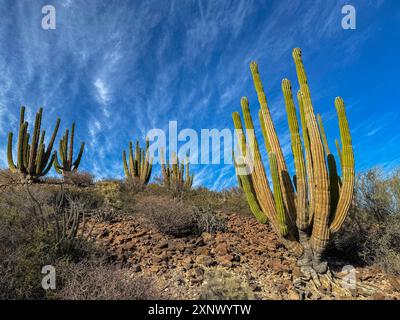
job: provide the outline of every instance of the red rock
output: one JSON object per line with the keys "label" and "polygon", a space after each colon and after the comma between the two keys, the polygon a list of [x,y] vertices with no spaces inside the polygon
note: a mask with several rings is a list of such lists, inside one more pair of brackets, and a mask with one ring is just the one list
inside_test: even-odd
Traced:
{"label": "red rock", "polygon": [[228,245],[225,243],[220,243],[216,246],[215,251],[215,253],[220,256],[227,255],[229,250],[228,249]]}

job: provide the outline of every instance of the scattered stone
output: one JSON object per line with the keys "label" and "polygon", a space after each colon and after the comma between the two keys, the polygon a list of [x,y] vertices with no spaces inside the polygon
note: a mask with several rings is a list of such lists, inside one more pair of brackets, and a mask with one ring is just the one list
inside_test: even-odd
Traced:
{"label": "scattered stone", "polygon": [[131,266],[131,270],[134,272],[140,272],[141,270],[141,266],[138,264],[133,265]]}
{"label": "scattered stone", "polygon": [[212,258],[208,256],[204,255],[201,255],[197,256],[195,261],[196,261],[197,264],[203,265],[207,267],[212,265],[214,262]]}
{"label": "scattered stone", "polygon": [[228,253],[228,245],[225,243],[220,243],[216,246],[215,251],[215,253],[220,256],[227,255]]}
{"label": "scattered stone", "polygon": [[231,255],[223,255],[225,256],[221,256],[217,257],[217,261],[219,265],[226,267],[232,267],[232,260],[235,258]]}
{"label": "scattered stone", "polygon": [[203,232],[201,236],[204,243],[206,244],[212,241],[213,237],[210,233],[206,232]]}
{"label": "scattered stone", "polygon": [[199,255],[203,255],[207,256],[210,255],[210,249],[206,247],[201,247],[197,249],[196,252]]}

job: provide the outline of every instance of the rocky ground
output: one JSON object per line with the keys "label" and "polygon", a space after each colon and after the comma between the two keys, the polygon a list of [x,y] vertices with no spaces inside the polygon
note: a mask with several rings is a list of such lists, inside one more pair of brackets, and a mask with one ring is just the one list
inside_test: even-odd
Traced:
{"label": "rocky ground", "polygon": [[[235,214],[228,215],[228,231],[214,234],[205,233],[197,237],[174,238],[163,234],[147,223],[145,217],[139,214],[116,216],[111,222],[92,222],[91,237],[97,245],[108,250],[120,264],[128,267],[132,275],[156,276],[159,285],[169,299],[197,299],[204,283],[204,273],[207,268],[221,267],[234,273],[239,281],[247,282],[257,299],[400,299],[400,279],[392,277],[375,267],[356,267],[356,279],[359,290],[349,290],[346,294],[338,293],[333,290],[323,291],[311,290],[305,293],[298,290],[293,284],[302,275],[293,258],[279,242],[272,230],[267,226],[259,224],[254,218]],[[346,261],[330,261],[333,274],[337,277],[339,285],[345,272],[341,272]]]}

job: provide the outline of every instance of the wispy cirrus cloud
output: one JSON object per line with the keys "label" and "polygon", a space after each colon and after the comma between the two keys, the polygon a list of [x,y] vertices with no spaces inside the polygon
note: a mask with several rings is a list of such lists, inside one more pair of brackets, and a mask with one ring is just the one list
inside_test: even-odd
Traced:
{"label": "wispy cirrus cloud", "polygon": [[[130,140],[138,138],[143,140],[147,131],[153,128],[167,129],[169,120],[177,120],[179,128],[192,128],[198,132],[203,128],[232,128],[231,112],[240,110],[240,96],[248,96],[264,160],[266,156],[257,118],[258,104],[248,65],[253,59],[258,62],[269,105],[285,156],[291,164],[290,139],[280,85],[282,78],[287,77],[292,81],[294,94],[298,88],[291,50],[297,46],[302,47],[315,109],[323,115],[328,137],[339,137],[333,99],[341,93],[349,105],[348,113],[357,152],[356,164],[363,168],[380,163],[392,163],[396,157],[390,152],[380,156],[375,150],[389,148],[390,138],[383,142],[382,138],[397,116],[380,120],[375,111],[382,96],[389,111],[395,113],[395,101],[387,92],[396,88],[390,83],[386,87],[376,83],[377,75],[388,82],[395,77],[396,49],[386,50],[393,43],[396,32],[391,19],[392,9],[390,5],[381,1],[353,1],[360,14],[356,31],[341,30],[341,7],[346,1],[325,2],[283,1],[147,1],[137,2],[122,0],[117,2],[69,0],[55,3],[57,14],[57,30],[43,31],[40,26],[42,1],[28,2],[6,0],[1,2],[0,49],[0,142],[0,166],[6,166],[5,150],[8,131],[17,129],[19,105],[27,105],[27,117],[31,122],[37,108],[42,105],[45,109],[43,126],[51,129],[57,116],[62,118],[61,131],[69,127],[74,120],[77,124],[76,138],[87,143],[81,169],[91,171],[99,177],[117,177],[122,175],[121,153]],[[233,166],[215,165],[197,165],[192,167],[196,173],[195,184],[219,189],[236,184]],[[378,70],[372,67],[370,60],[381,63]],[[363,156],[372,147],[374,156]],[[385,68],[385,60],[391,62],[392,68]],[[377,19],[379,15],[389,18]]]}

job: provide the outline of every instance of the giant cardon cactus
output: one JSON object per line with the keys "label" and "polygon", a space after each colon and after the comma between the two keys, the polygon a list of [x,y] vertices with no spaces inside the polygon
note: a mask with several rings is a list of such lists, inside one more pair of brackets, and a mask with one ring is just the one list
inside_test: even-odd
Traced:
{"label": "giant cardon cactus", "polygon": [[45,131],[41,131],[41,126],[43,109],[40,108],[36,115],[33,132],[31,140],[28,131],[28,123],[25,119],[25,107],[21,107],[17,150],[17,164],[15,164],[13,160],[12,147],[13,134],[11,131],[8,136],[8,150],[7,154],[8,158],[8,163],[10,171],[21,175],[21,180],[28,183],[37,181],[41,177],[46,175],[52,167],[54,159],[54,155],[52,155],[52,150],[59,126],[61,120],[57,118],[57,122],[47,148],[44,142],[45,138]]}
{"label": "giant cardon cactus", "polygon": [[54,158],[54,167],[57,173],[61,174],[64,176],[66,176],[73,172],[77,172],[84,150],[85,143],[82,142],[79,152],[75,161],[73,161],[73,155],[75,127],[75,123],[73,122],[69,139],[69,132],[68,128],[60,141],[59,145],[59,149],[60,161],[58,160],[57,151],[54,152],[55,157]]}
{"label": "giant cardon cactus", "polygon": [[297,94],[301,127],[301,134],[290,82],[286,78],[282,82],[282,88],[287,114],[294,160],[295,176],[291,179],[278,137],[272,120],[256,63],[252,62],[250,67],[260,106],[259,119],[268,156],[272,185],[271,189],[261,157],[247,98],[242,98],[241,103],[246,132],[245,136],[239,113],[233,112],[233,121],[238,139],[239,149],[235,164],[240,176],[241,183],[251,210],[259,221],[263,223],[269,221],[280,237],[285,246],[298,257],[298,264],[320,273],[326,272],[327,264],[321,257],[325,250],[331,235],[339,230],[345,219],[352,200],[354,185],[354,159],[350,133],[343,100],[339,96],[335,100],[335,105],[338,116],[342,148],[336,141],[340,159],[342,178],[339,178],[335,159],[329,148],[320,117],[315,115],[300,49],[295,48],[293,54],[300,89]]}
{"label": "giant cardon cactus", "polygon": [[149,181],[151,176],[153,159],[149,156],[149,142],[147,139],[145,149],[141,149],[139,145],[139,141],[136,141],[135,151],[133,151],[133,145],[131,141],[129,144],[129,167],[127,161],[125,149],[123,152],[123,161],[124,171],[126,179],[134,179],[139,181],[143,184],[147,184]]}
{"label": "giant cardon cactus", "polygon": [[163,149],[161,149],[160,155],[162,167],[162,174],[163,182],[164,186],[174,188],[178,190],[189,189],[192,187],[194,176],[193,174],[190,174],[189,161],[188,156],[186,159],[186,163],[180,163],[178,157],[174,152],[172,155],[171,164],[165,158]]}

